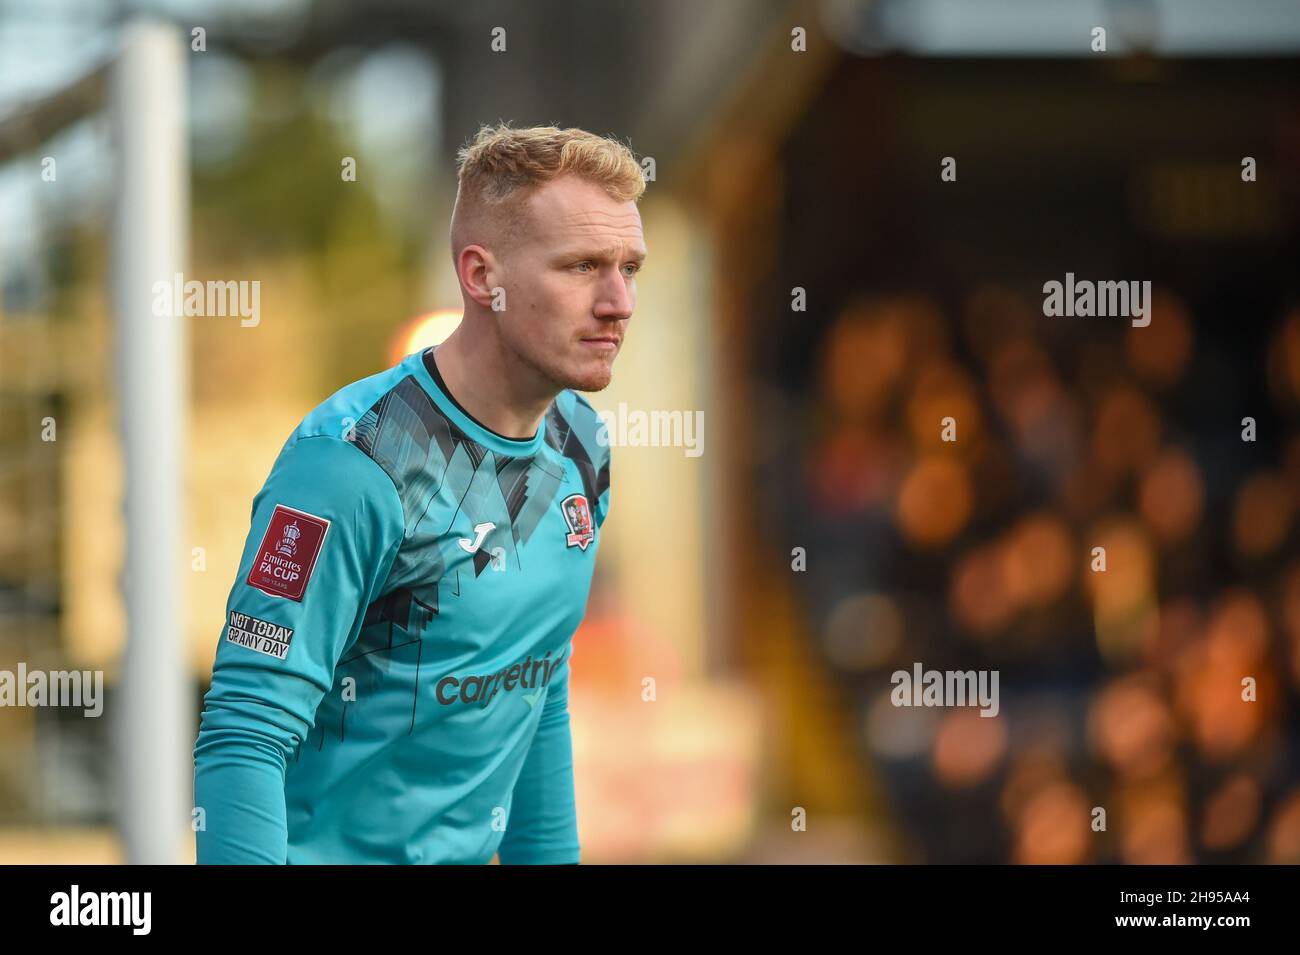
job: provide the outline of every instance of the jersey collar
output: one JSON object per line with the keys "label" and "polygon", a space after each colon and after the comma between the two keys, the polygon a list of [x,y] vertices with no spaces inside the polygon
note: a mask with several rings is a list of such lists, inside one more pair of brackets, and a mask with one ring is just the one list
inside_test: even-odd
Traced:
{"label": "jersey collar", "polygon": [[473,441],[499,454],[515,457],[527,457],[537,453],[544,443],[546,423],[545,415],[539,424],[535,436],[527,439],[511,439],[494,433],[460,410],[451,399],[437,384],[425,366],[423,358],[424,350],[419,350],[407,356],[402,363],[406,370],[413,375],[445,417],[451,421]]}

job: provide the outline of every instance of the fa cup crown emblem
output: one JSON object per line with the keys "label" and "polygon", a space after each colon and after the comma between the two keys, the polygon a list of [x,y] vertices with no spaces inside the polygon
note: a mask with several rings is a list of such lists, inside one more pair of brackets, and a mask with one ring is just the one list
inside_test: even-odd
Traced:
{"label": "fa cup crown emblem", "polygon": [[286,556],[290,557],[294,556],[297,546],[297,540],[301,535],[301,531],[297,524],[296,519],[293,522],[285,526],[282,538],[276,548],[277,552]]}
{"label": "fa cup crown emblem", "polygon": [[271,596],[301,602],[330,526],[329,519],[294,509],[282,504],[276,504],[246,579],[246,584]]}

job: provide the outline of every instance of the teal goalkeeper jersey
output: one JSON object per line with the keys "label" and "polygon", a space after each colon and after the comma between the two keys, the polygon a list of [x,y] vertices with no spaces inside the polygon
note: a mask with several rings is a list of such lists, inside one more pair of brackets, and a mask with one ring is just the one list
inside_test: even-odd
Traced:
{"label": "teal goalkeeper jersey", "polygon": [[570,390],[558,394],[533,439],[510,440],[477,424],[439,386],[420,351],[388,370],[346,386],[312,411],[288,439],[253,504],[250,530],[228,602],[194,754],[198,863],[488,863],[499,850],[502,863],[561,864],[579,861],[567,695],[573,634],[584,614],[609,491],[609,448],[598,439],[599,420],[587,400]]}

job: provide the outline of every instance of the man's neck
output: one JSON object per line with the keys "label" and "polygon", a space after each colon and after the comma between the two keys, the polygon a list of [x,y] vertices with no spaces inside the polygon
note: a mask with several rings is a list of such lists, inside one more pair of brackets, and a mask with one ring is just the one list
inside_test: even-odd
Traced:
{"label": "man's neck", "polygon": [[530,377],[526,370],[517,368],[493,341],[477,342],[468,335],[463,323],[448,339],[434,349],[433,359],[449,393],[468,415],[490,430],[504,437],[525,440],[534,437],[544,415],[554,399],[555,393],[536,383],[530,394],[524,386]]}

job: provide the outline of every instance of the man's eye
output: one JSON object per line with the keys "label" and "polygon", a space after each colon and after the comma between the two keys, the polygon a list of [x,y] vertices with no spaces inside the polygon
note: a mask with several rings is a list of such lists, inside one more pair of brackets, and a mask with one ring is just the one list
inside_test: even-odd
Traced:
{"label": "man's eye", "polygon": [[584,261],[579,263],[574,267],[580,269],[585,266],[590,266],[593,264],[589,261]]}
{"label": "man's eye", "polygon": [[634,263],[630,263],[623,268],[631,270],[627,273],[629,277],[633,276],[640,271],[640,265]]}

